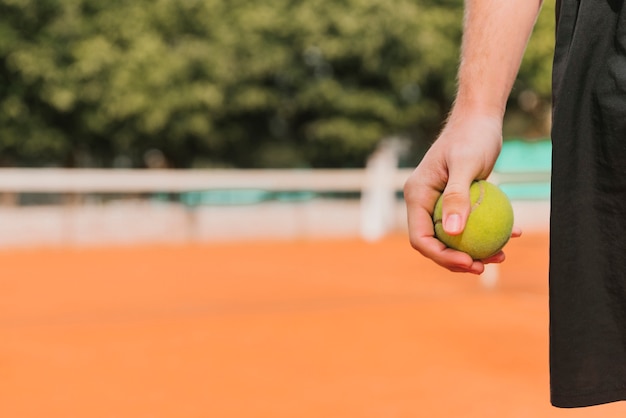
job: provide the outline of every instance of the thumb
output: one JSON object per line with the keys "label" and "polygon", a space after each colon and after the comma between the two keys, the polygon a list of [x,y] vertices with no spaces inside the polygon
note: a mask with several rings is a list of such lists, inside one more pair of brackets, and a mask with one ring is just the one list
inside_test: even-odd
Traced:
{"label": "thumb", "polygon": [[442,202],[442,216],[443,228],[446,233],[450,235],[457,235],[463,232],[470,212],[471,203],[469,190],[473,179],[457,179],[450,177],[443,193]]}

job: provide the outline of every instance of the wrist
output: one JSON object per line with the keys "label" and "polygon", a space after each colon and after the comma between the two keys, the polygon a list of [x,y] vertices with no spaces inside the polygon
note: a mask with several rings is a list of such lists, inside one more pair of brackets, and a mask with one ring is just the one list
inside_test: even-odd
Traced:
{"label": "wrist", "polygon": [[455,100],[452,109],[451,114],[456,114],[466,116],[498,120],[502,122],[506,108],[506,100],[489,99],[481,98],[469,98],[464,95],[459,94]]}
{"label": "wrist", "polygon": [[446,125],[450,124],[465,123],[477,124],[485,125],[491,129],[501,132],[503,123],[504,111],[496,106],[489,106],[483,103],[478,103],[472,104],[455,102],[449,115]]}

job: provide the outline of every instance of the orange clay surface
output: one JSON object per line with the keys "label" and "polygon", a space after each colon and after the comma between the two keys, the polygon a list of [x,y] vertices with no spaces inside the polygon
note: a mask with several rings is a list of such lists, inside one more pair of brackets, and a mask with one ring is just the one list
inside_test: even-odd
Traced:
{"label": "orange clay surface", "polygon": [[252,418],[391,417],[462,418],[626,417],[625,403],[574,410],[561,410],[549,406],[548,374],[547,235],[527,235],[512,241],[507,247],[508,260],[502,265],[497,287],[487,290],[475,276],[447,273],[412,250],[405,236],[394,236],[373,244],[356,239],[291,242],[266,242],[113,248],[13,250],[0,252],[0,418],[138,418],[239,417]]}

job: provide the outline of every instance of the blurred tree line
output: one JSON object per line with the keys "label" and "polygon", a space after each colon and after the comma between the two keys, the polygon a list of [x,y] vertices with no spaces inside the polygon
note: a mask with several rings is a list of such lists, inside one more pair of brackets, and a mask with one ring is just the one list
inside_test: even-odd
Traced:
{"label": "blurred tree line", "polygon": [[[411,163],[417,160],[439,130],[453,97],[461,31],[462,0],[107,0],[0,0],[0,164],[21,166],[58,165],[68,166],[131,167],[162,165],[176,167],[360,167],[381,138],[398,134],[411,140]],[[509,105],[511,112],[504,132],[513,135],[545,135],[550,96],[550,78],[553,30],[553,5],[546,2]]]}

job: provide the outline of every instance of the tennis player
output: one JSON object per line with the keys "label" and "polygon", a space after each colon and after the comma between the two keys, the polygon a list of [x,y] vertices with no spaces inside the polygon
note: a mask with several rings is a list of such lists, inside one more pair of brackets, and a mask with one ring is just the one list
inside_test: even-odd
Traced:
{"label": "tennis player", "polygon": [[[553,149],[550,238],[550,355],[551,403],[558,407],[581,407],[626,400],[626,9],[622,0],[556,0],[556,41],[553,72]],[[463,230],[470,208],[468,191],[471,180],[488,178],[502,145],[502,124],[506,103],[541,5],[541,0],[467,0],[456,99],[445,127],[405,185],[411,245],[421,253],[451,271],[481,274],[485,264],[503,262],[505,255],[500,253],[486,260],[473,260],[465,254],[447,248],[434,238],[431,216],[436,199],[444,193],[444,229],[452,235]]]}

